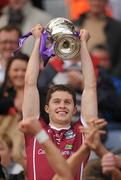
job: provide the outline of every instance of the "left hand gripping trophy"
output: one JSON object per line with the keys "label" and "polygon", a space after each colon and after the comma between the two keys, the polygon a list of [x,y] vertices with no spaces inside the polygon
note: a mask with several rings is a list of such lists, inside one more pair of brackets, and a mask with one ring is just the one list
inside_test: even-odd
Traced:
{"label": "left hand gripping trophy", "polygon": [[[75,57],[79,54],[80,48],[80,46],[79,33],[75,31],[75,28],[72,22],[65,18],[59,17],[53,19],[48,23],[46,27],[42,33],[41,42],[39,51],[41,55],[44,62],[44,65],[46,65],[50,57],[57,55],[57,56],[63,60],[67,60],[71,59]],[[19,46],[16,50],[15,52],[16,52],[22,47],[24,42],[32,33],[30,32],[22,36],[19,40]]]}

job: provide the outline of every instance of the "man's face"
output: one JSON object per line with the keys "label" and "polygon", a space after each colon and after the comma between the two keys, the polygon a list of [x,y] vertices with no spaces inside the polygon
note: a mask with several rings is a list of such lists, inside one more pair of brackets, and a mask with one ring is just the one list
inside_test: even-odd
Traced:
{"label": "man's face", "polygon": [[0,53],[4,59],[6,59],[10,58],[12,54],[18,46],[18,42],[19,36],[17,31],[15,30],[9,31],[9,32],[4,30],[0,32]]}
{"label": "man's face", "polygon": [[59,126],[59,125],[63,127],[65,127],[71,123],[71,120],[72,116],[76,111],[76,106],[75,108],[73,100],[72,95],[67,92],[63,91],[58,91],[54,92],[51,96],[51,98],[49,102],[49,105],[46,105],[45,108],[46,111],[49,115],[50,119],[50,123],[56,126],[56,124],[58,128]]}
{"label": "man's face", "polygon": [[104,12],[107,2],[107,0],[89,0],[90,8],[92,13],[98,14]]}

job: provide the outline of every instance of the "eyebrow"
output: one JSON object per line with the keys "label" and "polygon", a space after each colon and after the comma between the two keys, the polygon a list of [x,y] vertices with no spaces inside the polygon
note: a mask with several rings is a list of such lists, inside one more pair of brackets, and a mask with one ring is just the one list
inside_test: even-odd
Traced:
{"label": "eyebrow", "polygon": [[[74,100],[66,98],[65,100],[64,98],[64,101],[68,101],[72,102]],[[52,101],[57,100],[61,100],[61,98],[56,98],[52,99]]]}

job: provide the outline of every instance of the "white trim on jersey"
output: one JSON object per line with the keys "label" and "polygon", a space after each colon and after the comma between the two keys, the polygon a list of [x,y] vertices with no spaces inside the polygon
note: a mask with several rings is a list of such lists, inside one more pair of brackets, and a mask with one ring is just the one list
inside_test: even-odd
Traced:
{"label": "white trim on jersey", "polygon": [[82,116],[80,116],[80,120],[82,124],[85,128],[88,127],[88,126],[86,122]]}
{"label": "white trim on jersey", "polygon": [[[80,120],[83,126],[87,128],[87,126],[88,126],[86,122],[82,116],[80,116]],[[80,180],[82,180],[83,172],[84,167],[84,163],[82,161],[81,167]],[[83,144],[85,139],[83,133],[82,136],[82,144]]]}
{"label": "white trim on jersey", "polygon": [[33,149],[33,170],[34,180],[36,180],[36,169],[35,160],[36,162],[35,155],[36,143],[36,138],[34,138]]}
{"label": "white trim on jersey", "polygon": [[71,126],[70,124],[68,127],[62,128],[58,128],[53,125],[52,126],[49,122],[49,126],[53,129],[58,131],[65,130],[69,130]]}

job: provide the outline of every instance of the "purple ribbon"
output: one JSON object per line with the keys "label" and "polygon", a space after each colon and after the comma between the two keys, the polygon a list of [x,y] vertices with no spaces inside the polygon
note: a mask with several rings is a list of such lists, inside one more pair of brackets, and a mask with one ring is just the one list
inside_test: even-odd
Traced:
{"label": "purple ribbon", "polygon": [[[48,62],[49,58],[55,55],[54,50],[54,43],[48,47],[46,47],[46,42],[48,35],[47,31],[45,29],[42,33],[40,46],[39,51],[40,57],[41,55],[44,62],[44,67]],[[32,34],[33,33],[29,32],[27,33],[22,36],[21,37],[19,40],[18,48],[16,49],[14,53],[18,52],[22,47],[27,38],[31,36]]]}
{"label": "purple ribbon", "polygon": [[18,52],[21,48],[23,46],[24,42],[28,37],[32,35],[32,34],[33,33],[29,32],[27,33],[22,36],[20,37],[22,38],[19,38],[18,48],[14,51],[14,53]]}
{"label": "purple ribbon", "polygon": [[44,62],[44,67],[48,62],[50,57],[54,56],[55,55],[54,50],[54,43],[53,43],[48,47],[46,47],[46,43],[48,36],[48,34],[46,30],[44,30],[41,37],[41,40],[39,52],[42,57],[42,58]]}
{"label": "purple ribbon", "polygon": [[[50,57],[54,56],[55,55],[54,50],[54,45],[56,44],[52,43],[49,47],[46,47],[46,43],[48,36],[48,34],[46,30],[45,29],[42,33],[40,46],[39,51],[40,57],[41,55],[44,62],[44,67],[48,62]],[[14,53],[18,52],[22,47],[26,39],[32,35],[32,34],[33,33],[29,32],[25,34],[19,39],[19,41],[18,48],[16,49]],[[74,32],[74,35],[78,37],[79,37],[79,32]]]}

